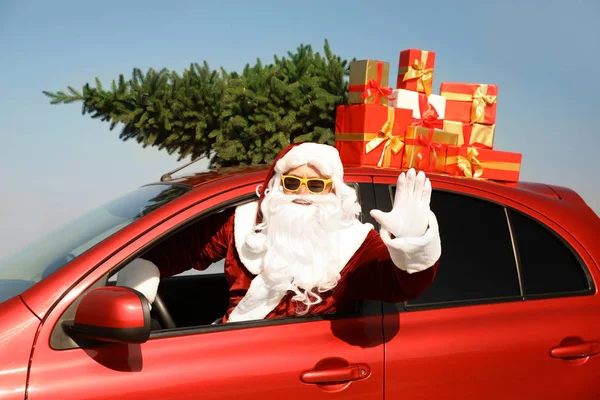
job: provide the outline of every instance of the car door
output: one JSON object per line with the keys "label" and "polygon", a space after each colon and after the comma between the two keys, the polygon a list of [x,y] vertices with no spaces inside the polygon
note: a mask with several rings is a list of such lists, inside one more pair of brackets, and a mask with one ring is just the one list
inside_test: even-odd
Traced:
{"label": "car door", "polygon": [[[386,339],[386,397],[418,399],[533,399],[596,399],[600,391],[600,356],[592,356],[600,352],[600,324],[597,317],[600,307],[594,284],[598,277],[596,268],[588,269],[579,254],[556,232],[514,207],[502,205],[499,198],[470,195],[454,191],[450,186],[434,185],[431,207],[438,219],[442,244],[442,254],[438,274],[430,288],[418,298],[404,303],[384,306],[384,328]],[[392,181],[380,179],[376,187],[378,205],[387,208],[391,207]]]}
{"label": "car door", "polygon": [[[28,399],[66,399],[80,400],[103,399],[255,399],[275,398],[298,399],[328,399],[337,396],[352,399],[383,399],[383,379],[384,375],[381,303],[373,302],[362,306],[357,313],[339,316],[324,316],[189,327],[155,332],[145,344],[108,344],[82,348],[56,339],[60,333],[57,322],[82,293],[95,285],[105,285],[109,272],[118,268],[137,255],[142,248],[171,230],[205,212],[217,212],[220,205],[254,192],[255,185],[249,185],[212,198],[184,211],[138,238],[106,260],[81,280],[50,312],[40,331],[31,362]],[[356,178],[366,183],[366,195],[373,199],[373,192],[367,178]],[[211,306],[204,304],[188,304],[190,314],[200,307]]]}

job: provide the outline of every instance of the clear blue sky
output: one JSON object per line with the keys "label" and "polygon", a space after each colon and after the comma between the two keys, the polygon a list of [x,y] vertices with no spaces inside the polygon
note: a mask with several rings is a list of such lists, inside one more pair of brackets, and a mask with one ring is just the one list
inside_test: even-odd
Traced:
{"label": "clear blue sky", "polygon": [[98,76],[105,84],[122,73],[129,77],[133,67],[183,70],[192,62],[208,61],[211,66],[239,70],[259,57],[267,62],[304,42],[321,51],[326,38],[335,53],[345,58],[370,58],[388,61],[395,76],[400,49],[414,47],[437,51],[434,89],[443,81],[464,81],[499,84],[496,148],[523,153],[522,179],[558,184],[575,189],[600,214],[599,140],[600,85],[597,74],[600,60],[597,22],[600,16],[600,3],[594,0],[482,1],[286,1],[282,0],[232,1],[62,1],[0,0],[0,166],[4,180],[0,188],[0,258],[85,211],[138,186],[153,180],[176,165],[176,157],[118,139],[118,128],[111,132],[108,124],[81,115],[81,104],[51,106],[41,90],[62,91],[69,85],[78,88]]}

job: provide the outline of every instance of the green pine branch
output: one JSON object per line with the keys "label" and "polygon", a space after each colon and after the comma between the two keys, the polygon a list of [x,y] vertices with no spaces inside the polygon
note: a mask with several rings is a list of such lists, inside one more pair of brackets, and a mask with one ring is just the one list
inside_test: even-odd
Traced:
{"label": "green pine branch", "polygon": [[187,157],[195,158],[214,154],[210,161],[210,167],[271,163],[279,151],[291,143],[305,141],[333,144],[336,106],[347,102],[347,79],[349,72],[349,62],[334,54],[326,40],[322,53],[314,52],[311,46],[302,44],[282,57],[275,55],[271,64],[265,64],[258,58],[254,65],[247,64],[241,72],[229,72],[221,68],[214,70],[206,63],[193,63],[181,73],[165,69],[157,70],[151,68],[145,72],[133,67],[131,78],[126,79],[122,74],[105,89],[98,77],[94,79],[94,86],[87,82],[80,91],[68,86],[66,91],[51,92],[43,91],[52,104],[82,103],[82,114],[110,123],[110,130],[121,126],[119,137],[123,141],[134,140],[143,147],[154,146],[171,154],[177,154],[180,160]]}

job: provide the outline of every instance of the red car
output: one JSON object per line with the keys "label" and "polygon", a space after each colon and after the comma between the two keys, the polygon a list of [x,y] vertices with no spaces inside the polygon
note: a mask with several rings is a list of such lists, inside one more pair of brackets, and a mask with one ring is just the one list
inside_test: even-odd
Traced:
{"label": "red car", "polygon": [[[201,224],[206,216],[257,198],[255,190],[267,173],[266,167],[212,171],[144,186],[74,221],[61,230],[0,263],[0,399],[81,399],[337,399],[600,399],[600,298],[597,289],[600,279],[600,218],[570,189],[540,184],[506,184],[429,174],[434,188],[431,206],[439,221],[443,253],[433,284],[419,297],[405,303],[357,302],[353,311],[343,315],[287,318],[255,322],[211,324],[226,311],[228,292],[221,265],[217,264],[202,273],[185,273],[161,281],[152,307],[137,290],[119,285],[118,270],[171,235],[185,235],[188,224]],[[347,168],[344,176],[358,191],[363,220],[375,224],[368,211],[373,208],[390,210],[398,172],[366,168]]]}

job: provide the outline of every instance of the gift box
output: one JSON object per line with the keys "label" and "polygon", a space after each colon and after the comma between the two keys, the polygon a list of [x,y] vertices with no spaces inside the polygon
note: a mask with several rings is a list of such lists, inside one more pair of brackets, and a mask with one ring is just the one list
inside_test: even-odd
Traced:
{"label": "gift box", "polygon": [[443,123],[443,130],[459,134],[458,141],[458,146],[468,146],[486,149],[493,149],[495,128],[495,125],[470,124],[454,121],[445,120]]}
{"label": "gift box", "polygon": [[491,125],[495,125],[496,115],[496,106],[498,90],[498,86],[490,84],[453,83],[443,82],[440,88],[440,94],[446,98],[445,119],[455,121],[466,123],[475,123]]}
{"label": "gift box", "polygon": [[445,115],[446,98],[440,95],[432,94],[427,96],[423,93],[402,89],[394,89],[392,93],[393,100],[388,101],[390,106],[397,108],[409,109],[413,111],[413,118],[416,120],[420,120],[428,105],[432,106],[438,114],[436,119],[443,120]]}
{"label": "gift box", "polygon": [[494,150],[479,149],[472,147],[451,147],[447,148],[445,172],[452,175],[461,176],[477,179],[485,179],[512,182],[518,182],[522,158],[522,154],[510,152]]}
{"label": "gift box", "polygon": [[429,172],[444,172],[446,164],[447,148],[450,146],[456,146],[458,141],[458,134],[436,129],[413,126],[409,126],[406,132],[404,141],[405,145],[402,166],[404,168],[413,168]]}
{"label": "gift box", "polygon": [[425,93],[428,97],[431,93],[434,73],[435,57],[435,52],[416,49],[408,49],[400,52],[398,74],[396,88]]}
{"label": "gift box", "polygon": [[348,104],[378,104],[386,106],[391,98],[392,89],[389,85],[389,63],[375,60],[361,60],[351,62],[350,67],[350,72],[348,100]]}
{"label": "gift box", "polygon": [[338,106],[336,111],[335,144],[344,165],[351,166],[373,166],[381,168],[401,168],[404,136],[407,127],[412,121],[412,111],[373,104],[362,104],[360,105]]}

